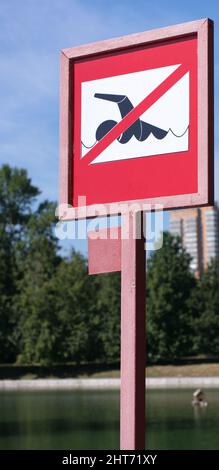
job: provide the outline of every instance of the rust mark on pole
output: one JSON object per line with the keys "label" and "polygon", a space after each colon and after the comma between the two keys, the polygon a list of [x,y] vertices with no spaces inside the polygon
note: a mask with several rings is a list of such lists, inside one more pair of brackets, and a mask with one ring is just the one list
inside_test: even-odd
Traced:
{"label": "rust mark on pole", "polygon": [[[145,448],[145,380],[146,350],[145,339],[146,279],[145,256],[143,230],[143,213],[134,213],[130,212],[125,217],[124,223],[129,233],[128,237],[121,236],[121,380],[120,403],[120,448],[123,450],[140,450]],[[136,233],[141,225],[141,229],[140,238],[136,238]]]}

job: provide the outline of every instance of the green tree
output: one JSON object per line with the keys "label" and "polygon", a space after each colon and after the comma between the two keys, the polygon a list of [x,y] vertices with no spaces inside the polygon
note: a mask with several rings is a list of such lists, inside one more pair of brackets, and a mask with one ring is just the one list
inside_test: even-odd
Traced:
{"label": "green tree", "polygon": [[17,293],[17,255],[18,251],[17,247],[23,236],[24,228],[31,214],[31,206],[36,197],[39,193],[38,189],[32,185],[25,170],[10,167],[9,165],[3,165],[0,169],[0,331],[0,362],[15,360],[17,352],[17,345],[14,341],[14,330],[16,326],[14,299]]}
{"label": "green tree", "polygon": [[6,232],[12,236],[14,242],[16,239],[15,235],[21,235],[22,229],[26,224],[32,212],[32,205],[35,199],[40,193],[39,189],[32,185],[31,181],[25,169],[12,168],[8,165],[3,165],[0,169],[0,224],[2,231]]}
{"label": "green tree", "polygon": [[195,317],[194,320],[194,354],[219,355],[219,264],[217,259],[214,259],[209,265],[206,271],[204,271],[198,281],[197,286],[193,293],[192,302]]}
{"label": "green tree", "polygon": [[17,282],[19,292],[16,298],[17,327],[14,333],[20,350],[19,360],[28,363],[47,363],[52,362],[54,358],[57,336],[59,332],[59,327],[55,313],[55,294],[52,281],[61,259],[58,255],[58,242],[54,235],[55,214],[55,205],[46,201],[39,205],[38,209],[32,214],[25,228],[23,240],[20,244],[20,248],[19,252],[20,258],[18,263],[19,271],[19,279]]}
{"label": "green tree", "polygon": [[112,273],[110,274],[106,274],[99,276],[100,288],[98,295],[97,306],[100,313],[101,329],[101,336],[103,347],[103,361],[109,362],[114,361],[120,361],[120,312],[121,308],[120,304],[121,296],[121,278],[120,273]]}
{"label": "green tree", "polygon": [[36,280],[31,280],[31,290],[26,286],[30,284],[25,280],[25,286],[22,290],[22,299],[24,299],[21,329],[23,341],[22,354],[21,359],[25,362],[46,364],[54,362],[110,362],[119,360],[120,352],[120,275],[88,276],[87,260],[80,254],[73,250],[68,259],[63,259],[57,267],[52,277],[42,283],[39,289]]}
{"label": "green tree", "polygon": [[102,352],[102,344],[100,334],[100,317],[97,305],[97,299],[99,291],[99,279],[93,276],[88,276],[87,261],[81,254],[73,250],[69,259],[62,261],[56,273],[53,283],[56,295],[56,313],[61,329],[60,333],[59,356],[59,360],[71,361],[79,363],[85,361],[94,361],[100,359]]}
{"label": "green tree", "polygon": [[1,228],[0,231],[0,362],[5,362],[9,361],[14,360],[15,348],[12,331],[14,322],[13,311],[13,302],[15,287],[14,262],[13,249],[10,242],[10,239],[6,233]]}
{"label": "green tree", "polygon": [[192,323],[190,303],[191,294],[196,282],[194,276],[189,269],[190,257],[182,246],[180,239],[173,237],[169,233],[164,233],[163,244],[162,249],[153,252],[152,257],[148,260],[147,293],[147,320],[148,348],[148,356],[151,361],[166,360],[172,360],[190,354],[192,349]]}

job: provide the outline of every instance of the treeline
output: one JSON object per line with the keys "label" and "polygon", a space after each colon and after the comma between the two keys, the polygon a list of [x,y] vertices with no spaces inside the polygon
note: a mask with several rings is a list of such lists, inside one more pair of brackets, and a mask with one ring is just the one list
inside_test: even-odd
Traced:
{"label": "treeline", "polygon": [[[108,363],[118,361],[120,353],[120,275],[116,273],[108,275],[87,276],[87,260],[79,253],[72,251],[68,258],[63,258],[60,254],[59,244],[54,234],[55,220],[55,203],[45,201],[37,204],[37,199],[40,193],[39,189],[33,186],[25,170],[12,168],[5,164],[0,170],[0,363],[47,364],[69,362],[77,363],[92,362]],[[147,352],[149,360],[154,362],[201,354],[219,355],[219,266],[214,262],[198,281],[189,270],[190,258],[181,245],[181,241],[165,233],[163,248],[154,252],[148,262],[147,275]]]}

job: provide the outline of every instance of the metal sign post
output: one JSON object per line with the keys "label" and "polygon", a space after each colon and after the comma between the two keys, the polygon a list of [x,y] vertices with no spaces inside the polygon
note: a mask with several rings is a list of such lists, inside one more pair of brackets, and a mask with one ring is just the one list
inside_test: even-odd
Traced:
{"label": "metal sign post", "polygon": [[[146,362],[145,339],[145,316],[146,280],[145,261],[144,238],[142,233],[143,219],[143,213],[129,213],[125,216],[128,220],[129,232],[129,237],[125,238],[121,240],[121,385],[120,418],[120,448],[124,450],[136,449],[140,450],[145,448],[145,370]],[[140,238],[136,238],[136,231],[140,232]]]}
{"label": "metal sign post", "polygon": [[[121,378],[120,401],[120,449],[129,450],[133,449],[140,450],[145,448],[145,370],[146,362],[145,339],[145,309],[146,287],[145,250],[145,241],[143,231],[143,212],[128,212],[123,217],[121,230],[114,229],[108,230],[104,229],[99,231],[100,238],[96,238],[99,232],[89,233],[88,246],[88,260],[89,274],[96,274],[110,272],[121,271]],[[118,234],[118,239],[114,238]]]}

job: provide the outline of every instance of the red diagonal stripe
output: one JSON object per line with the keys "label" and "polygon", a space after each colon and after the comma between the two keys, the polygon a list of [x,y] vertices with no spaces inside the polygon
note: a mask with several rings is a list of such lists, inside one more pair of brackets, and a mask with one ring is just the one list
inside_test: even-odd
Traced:
{"label": "red diagonal stripe", "polygon": [[132,110],[99,141],[81,160],[82,164],[88,165],[115,140],[127,129],[148,109],[164,94],[178,81],[186,74],[189,70],[187,65],[181,65],[173,72],[155,89],[147,96]]}

